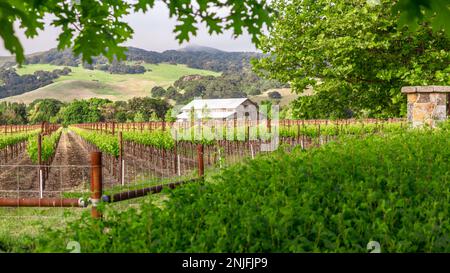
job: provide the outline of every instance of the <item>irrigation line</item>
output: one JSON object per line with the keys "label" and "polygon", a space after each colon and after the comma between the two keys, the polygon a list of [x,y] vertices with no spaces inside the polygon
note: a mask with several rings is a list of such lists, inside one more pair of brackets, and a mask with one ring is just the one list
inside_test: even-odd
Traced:
{"label": "irrigation line", "polygon": [[201,181],[203,179],[198,178],[184,181],[175,182],[164,184],[154,186],[141,189],[131,190],[110,195],[102,195],[102,201],[108,203],[112,203],[132,199],[142,197],[149,194],[153,194],[160,193],[164,188],[168,188],[173,189],[183,184],[197,182]]}

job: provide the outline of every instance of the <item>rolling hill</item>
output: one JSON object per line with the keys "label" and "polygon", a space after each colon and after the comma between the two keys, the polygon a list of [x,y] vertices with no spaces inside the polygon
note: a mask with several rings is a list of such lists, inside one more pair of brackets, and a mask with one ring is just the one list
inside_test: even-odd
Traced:
{"label": "rolling hill", "polygon": [[[264,100],[270,100],[282,106],[289,104],[297,96],[290,93],[289,86],[273,81],[260,78],[251,70],[250,59],[257,58],[263,54],[252,52],[227,52],[213,48],[196,45],[192,45],[176,50],[167,50],[163,52],[156,52],[132,47],[128,48],[126,61],[109,63],[105,56],[94,57],[92,64],[83,63],[80,56],[75,56],[70,49],[60,51],[52,49],[27,55],[26,64],[19,68],[15,63],[12,57],[0,57],[0,85],[0,101],[21,102],[28,104],[37,99],[44,98],[52,98],[66,102],[78,99],[87,99],[95,97],[109,99],[113,101],[126,100],[136,97],[151,96],[151,89],[155,86],[169,87],[184,76],[190,75],[213,76],[217,77],[186,84],[178,90],[177,102],[188,100],[202,92],[204,97],[227,97],[245,94],[258,103]],[[282,100],[273,100],[268,97],[268,91],[278,90],[282,95]],[[173,94],[169,101],[174,102]],[[186,94],[186,98],[180,97]]]}
{"label": "rolling hill", "polygon": [[[80,67],[69,67],[72,71],[69,75],[60,77],[54,80],[54,83],[23,94],[2,99],[1,101],[18,102],[29,103],[38,98],[52,98],[64,101],[71,101],[75,99],[86,99],[94,97],[105,98],[115,101],[120,100],[125,100],[136,97],[150,96],[150,90],[157,85],[167,87],[182,76],[196,74],[217,76],[221,73],[205,70],[190,68],[185,65],[162,64],[140,64],[149,70],[143,74],[112,74],[99,70],[91,70]],[[57,69],[61,69],[64,67],[48,64],[29,64],[17,69],[17,73],[21,75],[32,74],[37,70],[50,71]]]}

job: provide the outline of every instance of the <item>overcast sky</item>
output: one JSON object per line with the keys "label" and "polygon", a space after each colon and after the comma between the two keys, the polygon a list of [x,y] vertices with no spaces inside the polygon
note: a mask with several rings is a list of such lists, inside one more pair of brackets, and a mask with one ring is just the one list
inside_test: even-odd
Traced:
{"label": "overcast sky", "polygon": [[[131,46],[159,52],[170,49],[176,49],[188,45],[185,43],[180,46],[175,39],[175,35],[172,31],[176,23],[176,19],[170,19],[168,11],[165,5],[161,3],[156,3],[154,9],[145,14],[139,13],[131,14],[126,17],[126,20],[134,30],[134,37],[124,44],[127,46]],[[223,32],[225,34],[209,36],[205,26],[199,26],[199,30],[197,36],[191,38],[189,44],[208,46],[227,51],[256,51],[249,35],[245,35],[233,40],[231,32]],[[47,23],[45,31],[41,31],[39,36],[31,40],[26,38],[19,29],[18,35],[25,49],[26,54],[47,50],[56,47],[57,43],[57,37],[59,33],[59,29],[52,27]],[[0,37],[0,56],[8,56],[11,54],[4,49],[3,42]],[[46,23],[51,21],[47,18]]]}

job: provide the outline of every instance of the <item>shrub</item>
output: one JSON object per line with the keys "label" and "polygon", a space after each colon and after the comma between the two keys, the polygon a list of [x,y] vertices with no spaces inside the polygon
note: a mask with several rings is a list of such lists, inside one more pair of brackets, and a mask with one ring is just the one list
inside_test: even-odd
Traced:
{"label": "shrub", "polygon": [[275,91],[270,92],[268,93],[268,97],[272,99],[281,99],[282,97],[282,96],[279,92]]}

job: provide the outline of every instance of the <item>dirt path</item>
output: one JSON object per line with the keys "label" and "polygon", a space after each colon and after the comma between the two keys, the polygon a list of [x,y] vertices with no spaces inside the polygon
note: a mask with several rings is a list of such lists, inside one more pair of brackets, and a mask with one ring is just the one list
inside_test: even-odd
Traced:
{"label": "dirt path", "polygon": [[[72,159],[72,165],[87,166],[82,168],[82,169],[87,171],[86,182],[88,187],[90,184],[89,177],[90,171],[89,167],[90,161],[90,154],[93,150],[92,148],[87,146],[81,139],[80,137],[73,132],[69,132],[67,133],[69,141],[72,145],[70,154]],[[114,179],[112,175],[104,168],[102,169],[103,179],[103,183],[104,187],[108,187],[114,184],[118,183],[117,179]],[[105,160],[103,160],[103,165],[105,164]],[[76,177],[76,174],[72,174]],[[79,187],[82,185],[78,185]]]}
{"label": "dirt path", "polygon": [[44,191],[57,193],[59,191],[77,191],[85,189],[89,184],[89,165],[90,163],[89,154],[86,150],[76,139],[72,132],[64,132],[61,136],[55,155],[54,159],[52,163],[47,181],[46,180]]}
{"label": "dirt path", "polygon": [[[25,150],[24,150],[15,158],[9,161],[7,165],[0,165],[0,197],[26,197],[35,196],[39,194],[36,192],[39,188],[38,173],[38,168],[36,167],[28,156]],[[20,194],[18,193],[20,190]]]}

